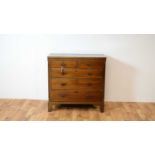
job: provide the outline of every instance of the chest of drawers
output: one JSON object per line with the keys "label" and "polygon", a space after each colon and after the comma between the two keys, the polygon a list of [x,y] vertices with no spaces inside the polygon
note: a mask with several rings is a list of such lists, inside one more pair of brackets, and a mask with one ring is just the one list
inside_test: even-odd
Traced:
{"label": "chest of drawers", "polygon": [[52,111],[52,106],[58,104],[92,104],[100,106],[100,111],[103,112],[104,110],[104,93],[105,77],[105,73],[106,57],[102,55],[85,55],[73,54],[75,55],[67,54],[52,54],[48,56],[48,81],[49,93],[48,112]]}

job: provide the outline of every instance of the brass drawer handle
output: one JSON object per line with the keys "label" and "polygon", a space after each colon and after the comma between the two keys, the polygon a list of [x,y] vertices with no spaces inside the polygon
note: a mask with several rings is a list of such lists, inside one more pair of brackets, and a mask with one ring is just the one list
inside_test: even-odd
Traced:
{"label": "brass drawer handle", "polygon": [[61,65],[61,66],[60,70],[63,75],[64,73],[64,66]]}

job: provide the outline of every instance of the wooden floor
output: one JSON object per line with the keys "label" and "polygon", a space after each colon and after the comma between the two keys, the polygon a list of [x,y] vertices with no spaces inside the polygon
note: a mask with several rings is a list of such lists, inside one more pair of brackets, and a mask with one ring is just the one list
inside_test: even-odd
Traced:
{"label": "wooden floor", "polygon": [[50,112],[51,113],[47,112],[47,101],[37,100],[20,100],[8,99],[2,100],[1,98],[0,103],[0,120],[7,121],[45,121],[56,120],[67,121],[65,120],[71,121],[75,120],[76,121],[103,121],[101,120],[110,121],[121,121],[126,120],[130,121],[155,120],[155,104],[153,103],[106,103],[105,106],[105,112],[101,114],[98,107],[88,106],[61,106],[57,107],[54,111]]}

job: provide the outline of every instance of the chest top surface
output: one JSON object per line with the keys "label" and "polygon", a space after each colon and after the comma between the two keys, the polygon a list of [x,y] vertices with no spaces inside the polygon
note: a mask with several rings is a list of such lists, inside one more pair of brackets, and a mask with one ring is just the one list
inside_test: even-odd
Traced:
{"label": "chest top surface", "polygon": [[106,58],[106,56],[102,54],[80,54],[66,53],[51,53],[53,54],[49,54],[48,58]]}

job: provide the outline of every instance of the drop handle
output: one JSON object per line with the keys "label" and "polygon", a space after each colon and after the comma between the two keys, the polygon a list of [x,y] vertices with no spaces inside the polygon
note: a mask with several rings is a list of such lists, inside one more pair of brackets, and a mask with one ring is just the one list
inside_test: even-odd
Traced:
{"label": "drop handle", "polygon": [[60,70],[63,75],[64,73],[64,66],[61,66]]}

